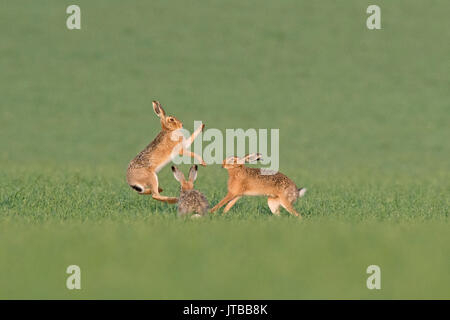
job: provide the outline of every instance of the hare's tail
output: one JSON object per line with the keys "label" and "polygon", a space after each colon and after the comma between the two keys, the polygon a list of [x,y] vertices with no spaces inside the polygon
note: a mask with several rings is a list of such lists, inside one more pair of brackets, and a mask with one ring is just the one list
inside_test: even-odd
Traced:
{"label": "hare's tail", "polygon": [[305,194],[307,190],[306,188],[301,188],[299,189],[298,190],[298,197],[303,197]]}

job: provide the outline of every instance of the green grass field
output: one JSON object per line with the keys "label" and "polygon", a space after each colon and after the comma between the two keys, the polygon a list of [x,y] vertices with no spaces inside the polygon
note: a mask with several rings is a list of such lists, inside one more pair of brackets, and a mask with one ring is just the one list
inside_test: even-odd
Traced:
{"label": "green grass field", "polygon": [[[0,88],[0,299],[92,299],[96,298],[145,299],[371,299],[450,298],[450,227],[449,223],[450,159],[450,38],[449,1],[365,1],[155,1],[76,1],[81,8],[82,30],[68,31],[66,25],[68,1],[6,1],[0,4]],[[138,195],[125,183],[126,164],[155,137],[161,127],[150,105],[153,99],[160,100],[168,113],[182,120],[188,130],[193,130],[193,120],[202,120],[208,128],[280,128],[280,170],[309,191],[295,206],[304,216],[302,223],[284,212],[280,218],[272,216],[264,198],[242,198],[227,215],[215,214],[199,221],[177,219],[175,207]],[[204,192],[213,206],[226,194],[227,172],[217,164],[200,168],[195,188]],[[66,267],[72,263],[81,266],[82,290],[66,290]],[[382,11],[382,30],[370,31],[366,28],[367,5],[378,4]],[[158,176],[165,195],[178,195],[179,187],[167,165]],[[381,266],[382,290],[366,289],[366,267],[372,264]],[[188,164],[180,167],[186,173]]]}

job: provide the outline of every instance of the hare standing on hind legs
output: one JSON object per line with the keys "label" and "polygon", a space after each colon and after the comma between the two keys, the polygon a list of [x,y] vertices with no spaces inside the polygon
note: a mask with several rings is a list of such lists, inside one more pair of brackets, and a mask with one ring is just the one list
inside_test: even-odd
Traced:
{"label": "hare standing on hind legs", "polygon": [[271,174],[262,174],[263,169],[255,168],[251,168],[244,166],[244,162],[256,161],[261,159],[261,154],[249,154],[243,158],[235,157],[229,157],[223,161],[222,167],[228,170],[229,177],[228,182],[228,193],[216,206],[212,208],[210,212],[214,212],[227,203],[223,213],[228,212],[235,203],[244,195],[263,196],[268,196],[268,205],[272,213],[278,215],[280,204],[290,213],[301,218],[300,214],[296,211],[293,205],[297,199],[305,194],[307,188],[302,188],[298,189],[293,181],[283,174],[279,172],[275,172]]}
{"label": "hare standing on hind legs", "polygon": [[163,190],[159,188],[157,173],[178,154],[181,155],[187,155],[198,159],[203,166],[207,165],[200,156],[187,150],[194,140],[203,129],[204,125],[198,128],[194,132],[189,139],[183,141],[183,136],[179,131],[183,126],[181,121],[172,116],[167,116],[161,105],[158,101],[153,101],[153,110],[160,119],[162,129],[153,141],[130,162],[127,171],[127,181],[130,186],[140,194],[152,195],[154,199],[170,203],[176,203],[178,199],[175,197],[170,197],[159,195]]}

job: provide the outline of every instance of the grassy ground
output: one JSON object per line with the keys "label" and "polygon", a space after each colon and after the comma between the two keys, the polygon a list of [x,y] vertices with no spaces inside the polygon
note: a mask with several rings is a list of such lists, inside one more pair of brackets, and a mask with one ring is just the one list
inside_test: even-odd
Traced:
{"label": "grassy ground", "polygon": [[[376,298],[450,298],[450,230],[448,221],[450,181],[449,76],[450,29],[448,1],[377,1],[382,10],[382,30],[370,31],[365,28],[366,8],[372,1],[346,1],[253,1],[165,2],[78,1],[82,11],[82,31],[68,31],[65,26],[67,1],[3,1],[0,7],[0,147],[0,298]],[[176,208],[136,194],[125,183],[126,164],[157,134],[160,126],[151,108],[151,100],[156,98],[191,131],[195,120],[202,120],[208,128],[280,128],[280,170],[309,191],[295,206],[306,217],[302,223],[284,213],[280,219],[272,216],[263,198],[242,198],[227,216],[215,215],[197,222],[176,219]],[[200,168],[196,185],[214,205],[225,195],[227,173],[217,165]],[[82,291],[65,289],[65,268],[72,263],[82,267]],[[366,267],[372,263],[382,267],[382,290],[366,289]],[[167,166],[159,175],[165,195],[177,195],[178,185]]]}

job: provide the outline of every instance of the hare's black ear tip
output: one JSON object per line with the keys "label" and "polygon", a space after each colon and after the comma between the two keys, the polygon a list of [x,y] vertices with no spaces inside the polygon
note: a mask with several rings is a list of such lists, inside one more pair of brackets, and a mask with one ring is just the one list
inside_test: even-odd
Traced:
{"label": "hare's black ear tip", "polygon": [[171,166],[171,169],[174,173],[176,170],[175,166]]}
{"label": "hare's black ear tip", "polygon": [[198,165],[194,164],[196,165],[193,166],[196,171],[198,170]]}

